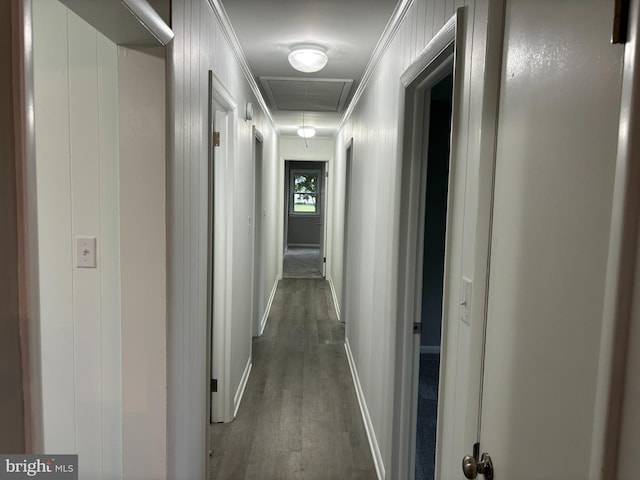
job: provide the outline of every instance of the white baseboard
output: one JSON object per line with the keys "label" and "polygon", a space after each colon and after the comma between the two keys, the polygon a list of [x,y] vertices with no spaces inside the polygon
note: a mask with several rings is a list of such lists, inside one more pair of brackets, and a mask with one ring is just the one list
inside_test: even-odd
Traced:
{"label": "white baseboard", "polygon": [[340,307],[338,303],[337,296],[334,284],[331,276],[327,276],[326,279],[329,283],[335,310],[338,321],[340,321],[341,317],[340,311]]}
{"label": "white baseboard", "polygon": [[348,339],[345,339],[345,348],[359,405],[368,439],[377,475],[379,480],[385,480],[385,470],[380,450],[364,396],[349,344]]}
{"label": "white baseboard", "polygon": [[233,418],[235,418],[241,402],[244,392],[246,386],[251,372],[252,366],[251,357],[248,360],[238,388],[234,397],[234,409]]}
{"label": "white baseboard", "polygon": [[265,329],[272,305],[277,289],[279,281],[279,277],[276,277],[275,281],[266,306],[265,311],[261,320],[259,331],[259,336],[263,335],[264,329]]}
{"label": "white baseboard", "polygon": [[441,348],[440,346],[422,346],[421,344],[420,349],[420,353],[423,354],[440,354]]}

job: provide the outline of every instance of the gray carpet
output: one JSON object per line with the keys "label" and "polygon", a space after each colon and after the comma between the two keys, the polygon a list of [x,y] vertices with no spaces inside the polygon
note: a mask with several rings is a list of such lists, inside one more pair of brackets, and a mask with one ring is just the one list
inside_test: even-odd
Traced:
{"label": "gray carpet", "polygon": [[290,246],[285,253],[284,258],[283,274],[284,278],[322,278],[322,265],[320,255],[320,249],[317,247],[294,247]]}
{"label": "gray carpet", "polygon": [[265,331],[262,336],[253,339],[253,368],[236,418],[232,423],[211,425],[211,480],[274,480],[289,479],[312,480],[373,480],[377,478],[356,396],[344,347],[344,325],[337,321],[328,284],[324,279],[284,279],[279,282]]}

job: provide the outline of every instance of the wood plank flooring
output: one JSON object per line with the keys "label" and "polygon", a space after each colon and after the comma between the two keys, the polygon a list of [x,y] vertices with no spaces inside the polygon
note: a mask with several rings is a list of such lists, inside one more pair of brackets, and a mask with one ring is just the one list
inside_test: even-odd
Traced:
{"label": "wood plank flooring", "polygon": [[344,348],[344,326],[337,321],[328,284],[324,279],[282,279],[279,284],[264,335],[253,340],[253,368],[236,418],[232,423],[211,425],[211,478],[216,480],[283,479],[325,480],[330,479],[345,479],[372,480],[377,478],[355,393]]}

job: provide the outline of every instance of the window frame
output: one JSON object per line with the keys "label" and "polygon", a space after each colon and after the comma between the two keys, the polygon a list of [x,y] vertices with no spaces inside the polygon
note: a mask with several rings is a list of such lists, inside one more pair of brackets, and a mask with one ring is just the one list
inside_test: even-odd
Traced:
{"label": "window frame", "polygon": [[[319,202],[320,198],[321,178],[322,177],[321,170],[306,168],[291,168],[289,176],[289,196],[288,200],[289,206],[289,214],[292,216],[297,216],[320,217],[320,207]],[[296,175],[316,175],[316,192],[308,195],[315,195],[315,212],[303,212],[295,211],[295,206],[294,199],[297,192],[295,190],[295,179]]]}

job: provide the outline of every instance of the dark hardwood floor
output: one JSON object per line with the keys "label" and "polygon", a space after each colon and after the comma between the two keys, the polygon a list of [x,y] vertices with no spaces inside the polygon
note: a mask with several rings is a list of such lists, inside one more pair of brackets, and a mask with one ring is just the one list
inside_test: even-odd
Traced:
{"label": "dark hardwood floor", "polygon": [[279,284],[264,335],[253,340],[253,367],[236,420],[227,424],[213,424],[210,431],[213,453],[211,459],[211,478],[217,480],[270,479],[302,479],[306,480],[349,479],[377,479],[344,348],[344,326],[337,321],[328,284],[324,279],[282,279]]}

